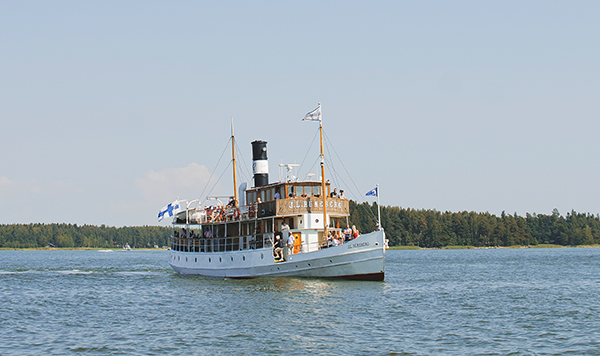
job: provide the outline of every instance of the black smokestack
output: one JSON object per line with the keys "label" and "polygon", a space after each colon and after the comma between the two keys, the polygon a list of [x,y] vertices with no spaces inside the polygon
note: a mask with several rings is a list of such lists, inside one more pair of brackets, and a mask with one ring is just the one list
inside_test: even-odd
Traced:
{"label": "black smokestack", "polygon": [[254,186],[257,187],[268,185],[269,181],[268,176],[268,165],[266,141],[257,140],[252,142],[253,162]]}

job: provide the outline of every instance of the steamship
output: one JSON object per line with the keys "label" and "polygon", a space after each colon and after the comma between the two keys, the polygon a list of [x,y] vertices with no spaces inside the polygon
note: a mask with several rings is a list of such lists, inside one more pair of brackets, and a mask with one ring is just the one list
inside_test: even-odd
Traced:
{"label": "steamship", "polygon": [[[252,142],[253,172],[254,186],[248,188],[246,182],[240,185],[227,205],[220,200],[227,197],[212,197],[213,203],[194,201],[178,201],[177,208],[173,213],[173,234],[169,263],[178,274],[225,278],[250,278],[276,276],[322,278],[334,278],[383,281],[385,272],[385,233],[379,222],[375,231],[347,239],[344,235],[344,230],[349,224],[349,200],[330,196],[331,184],[324,179],[323,133],[322,124],[319,119],[319,127],[321,138],[321,181],[287,179],[281,182],[269,183],[267,153],[267,142],[259,140]],[[237,187],[235,156],[235,141],[232,124],[233,187]],[[278,235],[284,246],[279,248]],[[338,244],[331,242],[340,236]]]}

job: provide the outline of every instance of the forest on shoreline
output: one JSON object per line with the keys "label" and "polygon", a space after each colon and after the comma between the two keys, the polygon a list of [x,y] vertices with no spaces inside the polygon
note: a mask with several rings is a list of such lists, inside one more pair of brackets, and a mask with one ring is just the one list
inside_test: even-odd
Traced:
{"label": "forest on shoreline", "polygon": [[[382,223],[391,246],[400,246],[428,248],[441,248],[452,246],[497,247],[548,245],[571,246],[600,244],[600,216],[572,211],[563,216],[556,209],[549,215],[528,213],[525,217],[502,213],[500,217],[490,213],[466,212],[440,212],[436,210],[419,210],[390,206],[381,206]],[[148,248],[169,246],[171,227],[152,226],[116,227],[69,224],[37,224],[8,224],[0,225],[0,248],[41,248],[49,246],[65,248],[119,248],[127,244],[134,248]],[[350,212],[349,223],[356,226],[361,232],[374,231],[377,220],[377,204],[350,202]]]}
{"label": "forest on shoreline", "polygon": [[102,248],[120,248],[126,244],[134,248],[148,248],[169,246],[169,241],[172,231],[171,227],[150,226],[128,227],[116,227],[85,225],[79,226],[75,224],[20,224],[0,225],[0,248],[40,248],[44,247],[77,248],[81,247]]}
{"label": "forest on shoreline", "polygon": [[[525,217],[520,216],[515,213],[511,215],[504,212],[499,216],[490,213],[466,212],[440,212],[436,210],[419,210],[389,206],[381,206],[381,218],[390,246],[411,246],[427,248],[441,248],[450,246],[497,247],[549,245],[571,246],[600,244],[600,216],[587,213],[579,213],[572,211],[563,216],[555,208],[550,215],[527,213]],[[377,205],[365,203],[360,204],[350,201],[350,223],[356,225],[359,231],[371,231],[375,228],[377,220]]]}

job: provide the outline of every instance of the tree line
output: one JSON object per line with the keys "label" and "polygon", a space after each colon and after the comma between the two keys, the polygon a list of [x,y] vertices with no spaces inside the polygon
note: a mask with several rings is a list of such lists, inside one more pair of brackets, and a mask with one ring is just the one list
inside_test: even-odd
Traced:
{"label": "tree line", "polygon": [[[587,213],[579,213],[572,211],[563,217],[556,208],[550,215],[527,213],[525,218],[516,214],[511,215],[504,212],[499,216],[490,213],[462,212],[440,212],[436,210],[419,210],[388,206],[381,206],[381,218],[390,246],[415,246],[431,248],[438,248],[448,246],[468,246],[483,247],[549,244],[568,246],[583,245],[591,245],[600,243],[600,216]],[[359,204],[350,200],[350,222],[363,232],[374,231],[377,221],[377,205],[365,203]]]}
{"label": "tree line", "polygon": [[121,247],[127,244],[133,247],[142,248],[158,246],[169,246],[169,238],[172,232],[171,227],[150,226],[128,227],[114,227],[86,225],[80,226],[76,224],[12,224],[8,225],[0,225],[0,247],[7,248],[34,248],[51,246],[60,247],[87,247],[108,248]]}
{"label": "tree line", "polygon": [[[563,216],[556,209],[549,215],[528,213],[525,217],[502,213],[500,217],[489,213],[464,212],[440,212],[436,210],[420,210],[388,206],[381,206],[382,223],[391,246],[415,246],[431,248],[438,248],[448,246],[465,246],[488,247],[501,246],[551,244],[567,246],[572,245],[591,245],[600,243],[600,216],[572,211]],[[34,248],[50,246],[63,247],[86,247],[109,248],[120,247],[126,244],[139,248],[159,246],[169,246],[169,241],[172,231],[171,227],[150,226],[128,227],[116,227],[69,224],[12,224],[0,226],[0,248]],[[349,222],[363,232],[374,231],[377,221],[377,204],[349,202],[350,213]]]}

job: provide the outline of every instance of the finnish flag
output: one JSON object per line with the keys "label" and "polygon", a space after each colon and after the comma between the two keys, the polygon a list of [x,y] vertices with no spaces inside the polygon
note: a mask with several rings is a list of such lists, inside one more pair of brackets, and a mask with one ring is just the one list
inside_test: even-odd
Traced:
{"label": "finnish flag", "polygon": [[373,189],[366,193],[366,196],[378,196],[378,194],[377,187]]}
{"label": "finnish flag", "polygon": [[158,221],[162,221],[165,216],[166,215],[170,217],[172,217],[172,216],[180,211],[180,205],[178,200],[177,200],[172,203],[169,204],[161,209],[158,214]]}

